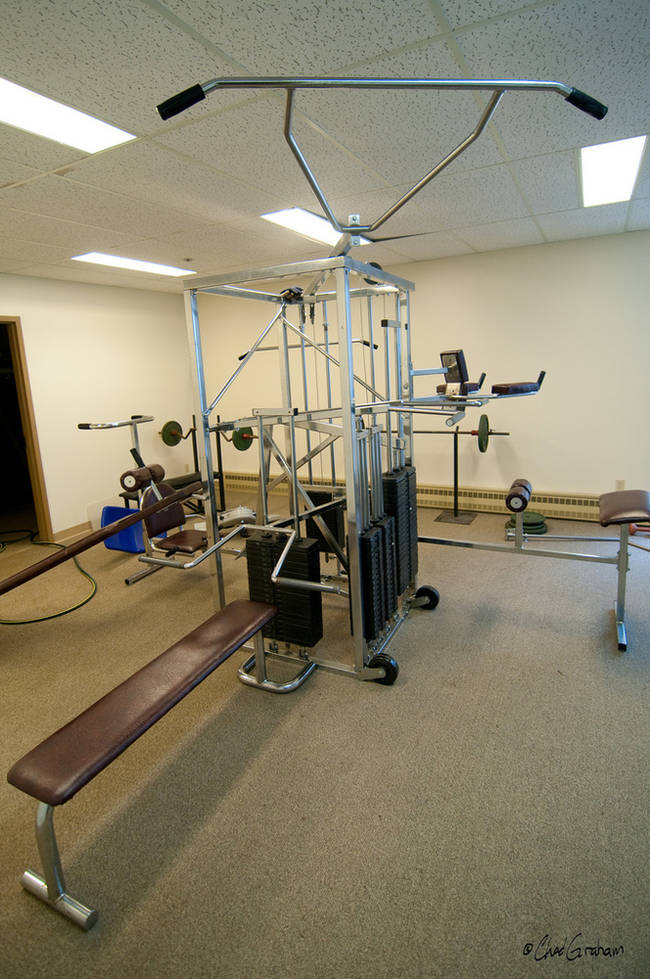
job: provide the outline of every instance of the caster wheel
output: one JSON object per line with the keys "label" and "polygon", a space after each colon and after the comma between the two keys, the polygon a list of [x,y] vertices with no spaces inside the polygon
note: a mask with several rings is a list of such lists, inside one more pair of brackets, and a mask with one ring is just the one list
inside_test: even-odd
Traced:
{"label": "caster wheel", "polygon": [[392,685],[395,681],[399,672],[399,668],[397,662],[386,653],[380,653],[372,659],[368,665],[371,667],[381,667],[385,669],[385,677],[377,678],[374,682],[385,685]]}
{"label": "caster wheel", "polygon": [[418,588],[415,594],[415,599],[427,599],[423,602],[417,607],[427,610],[432,610],[436,608],[440,599],[440,594],[434,587],[425,585]]}

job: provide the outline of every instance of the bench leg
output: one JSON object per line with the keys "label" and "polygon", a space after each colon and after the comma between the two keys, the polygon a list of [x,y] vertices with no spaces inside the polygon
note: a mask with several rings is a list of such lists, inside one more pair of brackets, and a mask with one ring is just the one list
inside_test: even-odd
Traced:
{"label": "bench leg", "polygon": [[260,630],[254,635],[255,653],[239,668],[238,675],[242,683],[277,693],[285,693],[293,691],[309,677],[316,667],[316,663],[308,662],[302,670],[292,679],[284,683],[277,682],[269,679],[266,674],[266,656],[262,631]]}
{"label": "bench leg", "polygon": [[67,894],[53,824],[53,807],[41,802],[38,806],[36,820],[36,838],[45,878],[31,870],[26,870],[20,879],[24,888],[85,930],[89,930],[97,921],[97,911],[90,909],[77,901]]}
{"label": "bench leg", "polygon": [[628,569],[628,558],[629,524],[620,524],[620,542],[617,565],[618,575],[617,597],[614,607],[616,622],[618,649],[622,651],[627,650],[627,636],[625,622],[625,604],[626,576]]}

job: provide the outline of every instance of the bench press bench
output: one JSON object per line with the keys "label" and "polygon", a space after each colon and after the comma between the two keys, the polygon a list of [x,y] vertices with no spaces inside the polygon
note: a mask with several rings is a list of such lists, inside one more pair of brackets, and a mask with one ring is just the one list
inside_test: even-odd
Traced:
{"label": "bench press bench", "polygon": [[44,877],[28,869],[21,877],[23,887],[86,930],[92,927],[98,914],[67,894],[53,824],[54,808],[68,801],[249,639],[254,637],[256,658],[263,660],[264,650],[261,629],[277,614],[276,606],[247,600],[236,600],[226,606],[120,684],[90,707],[47,738],[12,766],[7,776],[9,783],[38,800],[36,836]]}

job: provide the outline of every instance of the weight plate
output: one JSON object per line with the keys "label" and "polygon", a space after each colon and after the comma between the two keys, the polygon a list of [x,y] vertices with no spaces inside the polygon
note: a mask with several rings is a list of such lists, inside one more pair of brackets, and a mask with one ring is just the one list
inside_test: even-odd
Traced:
{"label": "weight plate", "polygon": [[479,451],[483,453],[486,452],[489,442],[489,436],[490,428],[488,416],[486,414],[482,414],[479,419],[478,434],[478,445]]}
{"label": "weight plate", "polygon": [[170,420],[164,424],[160,434],[164,443],[169,446],[176,446],[181,441],[183,433],[181,424],[174,420]]}
{"label": "weight plate", "polygon": [[235,448],[241,451],[245,451],[251,447],[253,438],[253,431],[251,427],[244,427],[233,431],[232,442]]}

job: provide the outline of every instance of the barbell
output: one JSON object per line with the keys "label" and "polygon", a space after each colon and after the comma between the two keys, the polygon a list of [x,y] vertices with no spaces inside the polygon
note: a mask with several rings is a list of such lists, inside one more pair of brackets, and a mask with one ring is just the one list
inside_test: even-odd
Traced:
{"label": "barbell", "polygon": [[496,431],[491,428],[487,414],[482,414],[479,419],[478,429],[462,431],[457,428],[451,432],[449,429],[443,430],[415,430],[413,434],[435,434],[458,435],[469,435],[477,437],[478,450],[482,453],[486,453],[489,443],[490,436],[510,436],[509,432]]}

